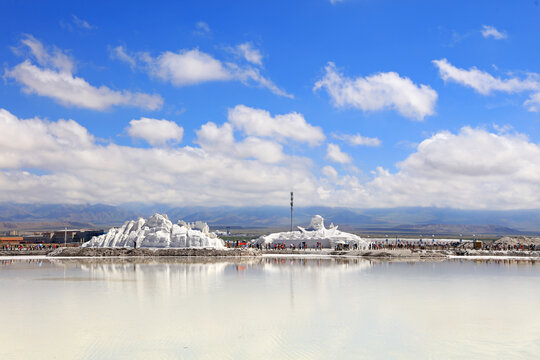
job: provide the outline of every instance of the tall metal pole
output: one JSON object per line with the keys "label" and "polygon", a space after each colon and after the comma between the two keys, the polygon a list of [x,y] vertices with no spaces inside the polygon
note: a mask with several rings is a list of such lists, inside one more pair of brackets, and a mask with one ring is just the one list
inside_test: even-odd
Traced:
{"label": "tall metal pole", "polygon": [[65,227],[65,234],[64,238],[65,242],[64,243],[64,247],[67,247],[67,227]]}
{"label": "tall metal pole", "polygon": [[292,233],[293,229],[293,192],[290,192],[290,198],[291,214],[291,221],[290,230]]}

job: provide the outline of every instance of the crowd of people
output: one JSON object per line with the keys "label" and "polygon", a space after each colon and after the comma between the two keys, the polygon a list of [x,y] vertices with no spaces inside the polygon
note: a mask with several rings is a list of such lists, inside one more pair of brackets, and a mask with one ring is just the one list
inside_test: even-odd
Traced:
{"label": "crowd of people", "polygon": [[46,250],[55,249],[59,246],[56,244],[2,244],[1,249],[3,251],[31,251]]}
{"label": "crowd of people", "polygon": [[318,250],[322,250],[322,246],[321,242],[316,242],[315,247],[309,247],[307,246],[306,242],[302,242],[298,244],[291,243],[287,247],[287,243],[266,243],[260,247],[265,250],[287,250],[285,249],[292,250],[304,250],[309,249]]}
{"label": "crowd of people", "polygon": [[540,245],[528,244],[521,244],[517,243],[519,244],[495,244],[491,245],[491,244],[486,246],[485,250],[505,250],[524,251],[529,251],[540,250]]}
{"label": "crowd of people", "polygon": [[[423,242],[402,240],[402,241],[388,243],[384,241],[371,242],[369,246],[369,250],[394,250],[398,249],[419,250],[447,250],[461,248],[472,248],[493,251],[509,250],[520,251],[532,251],[540,249],[540,245],[528,244],[496,244],[493,242],[478,242],[475,247],[475,242],[464,242],[460,241],[450,242],[435,242],[427,241]],[[262,250],[273,250],[277,251],[290,250],[322,250],[322,242],[317,242],[313,245],[302,242],[298,244],[291,243],[287,245],[285,242],[281,243],[269,243],[261,244],[248,241],[226,241],[225,244],[227,248],[254,248]],[[340,243],[335,246],[333,250],[358,250],[358,243],[348,244]]]}

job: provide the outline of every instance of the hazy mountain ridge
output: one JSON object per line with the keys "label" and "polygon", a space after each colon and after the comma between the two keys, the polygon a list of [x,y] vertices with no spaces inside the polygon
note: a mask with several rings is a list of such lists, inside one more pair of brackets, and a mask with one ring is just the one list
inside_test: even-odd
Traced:
{"label": "hazy mountain ridge", "polygon": [[138,216],[132,211],[124,209],[121,207],[98,204],[88,205],[73,205],[51,204],[24,204],[0,203],[0,221],[5,222],[60,222],[90,224],[112,224],[128,220]]}
{"label": "hazy mountain ridge", "polygon": [[433,234],[468,234],[466,235],[475,234],[518,234],[522,232],[512,228],[490,224],[486,225],[477,225],[455,224],[437,224],[415,225],[409,225],[406,224],[392,228],[403,232],[418,233],[424,233],[427,238]]}
{"label": "hazy mountain ridge", "polygon": [[[255,227],[262,228],[288,227],[290,223],[290,208],[274,206],[244,207],[234,207],[228,206],[210,207],[196,206],[174,207],[158,204],[149,205],[141,204],[128,204],[117,206],[98,204],[74,205],[50,204],[26,204],[0,203],[0,222],[7,226],[11,223],[49,222],[54,223],[68,222],[83,225],[104,227],[121,224],[127,220],[149,216],[156,212],[167,214],[172,221],[180,219],[187,221],[203,220],[215,228],[230,226]],[[306,225],[314,214],[323,215],[327,224],[334,223],[344,228],[351,228],[360,230],[379,229],[408,230],[412,232],[453,233],[479,233],[502,234],[519,233],[519,231],[540,231],[540,210],[519,210],[503,211],[481,210],[466,210],[439,208],[416,208],[364,209],[314,206],[310,207],[295,207],[294,212],[294,225]]]}

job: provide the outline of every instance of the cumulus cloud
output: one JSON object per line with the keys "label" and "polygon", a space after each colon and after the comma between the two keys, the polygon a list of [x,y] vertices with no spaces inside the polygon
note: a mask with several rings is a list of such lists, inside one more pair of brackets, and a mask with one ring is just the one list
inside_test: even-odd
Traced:
{"label": "cumulus cloud", "polygon": [[126,130],[130,137],[143,139],[151,145],[156,146],[170,144],[176,144],[182,141],[184,129],[175,123],[175,122],[163,119],[161,120],[142,117],[141,119],[135,120],[131,120]]}
{"label": "cumulus cloud", "polygon": [[506,32],[502,32],[498,30],[494,27],[493,26],[483,25],[483,27],[481,31],[483,38],[487,38],[491,37],[497,40],[499,40],[507,38],[507,36]]}
{"label": "cumulus cloud", "polygon": [[113,48],[110,48],[110,57],[113,59],[117,59],[128,64],[132,69],[136,67],[136,61],[134,57],[127,53],[126,49],[122,46],[117,46]]}
{"label": "cumulus cloud", "polygon": [[[302,115],[294,112],[288,114],[272,116],[267,110],[250,108],[244,105],[238,105],[228,111],[228,121],[220,126],[211,121],[203,125],[197,132],[197,142],[205,151],[222,153],[237,158],[252,158],[267,163],[278,163],[290,158],[283,153],[283,146],[279,143],[290,140],[316,145],[321,143],[325,138],[321,128],[310,125]],[[246,137],[242,141],[237,141],[234,134],[236,130]]]}
{"label": "cumulus cloud", "polygon": [[191,50],[185,50],[175,53],[168,51],[155,58],[147,57],[147,61],[150,67],[151,74],[162,80],[171,82],[174,85],[179,86],[190,85],[204,82],[230,80],[232,76],[220,61],[207,54],[196,49]]}
{"label": "cumulus cloud", "polygon": [[263,76],[259,69],[249,66],[243,66],[229,62],[225,63],[208,54],[197,49],[185,49],[178,52],[173,52],[167,51],[156,57],[146,54],[140,54],[141,59],[145,62],[151,75],[164,81],[169,82],[176,86],[183,86],[215,81],[239,81],[247,85],[252,84],[269,90],[276,95],[293,98],[293,96],[277,86],[269,79]]}
{"label": "cumulus cloud", "polygon": [[[0,109],[0,182],[0,201],[33,202],[50,202],[87,203],[99,202],[113,204],[132,202],[153,202],[189,205],[242,205],[287,203],[288,189],[293,188],[298,201],[307,205],[319,204],[361,207],[431,206],[477,209],[503,209],[540,208],[540,174],[540,145],[530,141],[525,135],[502,129],[492,132],[482,128],[465,127],[456,133],[441,131],[422,141],[411,155],[397,164],[395,173],[379,166],[369,180],[345,173],[341,175],[331,165],[313,169],[313,163],[308,158],[297,158],[286,155],[281,144],[253,136],[235,138],[234,127],[229,122],[219,126],[214,123],[204,124],[197,132],[197,146],[144,148],[106,143],[96,138],[74,120],[47,121],[39,118],[21,119],[4,109]],[[330,143],[329,153],[340,154],[339,146]],[[322,174],[320,178],[314,175],[314,169]]]}
{"label": "cumulus cloud", "polygon": [[341,140],[347,143],[352,146],[370,146],[375,147],[380,146],[382,142],[379,138],[373,137],[366,137],[359,134],[353,134],[333,133],[332,136],[336,139]]}
{"label": "cumulus cloud", "polygon": [[529,99],[524,102],[524,104],[528,109],[530,111],[536,112],[540,111],[540,91],[539,93],[535,93],[531,95],[530,95]]}
{"label": "cumulus cloud", "polygon": [[275,115],[274,117],[266,110],[252,108],[244,105],[238,105],[228,111],[228,120],[234,127],[243,131],[247,134],[262,137],[269,137],[281,140],[289,139],[314,145],[319,144],[326,138],[321,128],[307,123],[303,115],[295,112],[281,115]]}
{"label": "cumulus cloud", "polygon": [[248,137],[241,141],[237,142],[234,137],[234,129],[230,123],[224,123],[221,127],[212,122],[209,122],[201,127],[197,132],[197,142],[206,152],[213,153],[227,154],[233,158],[246,159],[256,159],[266,163],[277,163],[283,161],[286,157],[283,152],[282,146],[275,142],[254,137]]}
{"label": "cumulus cloud", "polygon": [[21,41],[21,46],[19,47],[12,48],[16,54],[24,56],[25,50],[28,50],[28,56],[35,60],[39,65],[65,72],[71,73],[75,71],[75,67],[74,60],[69,55],[54,47],[50,50],[45,49],[45,48],[41,42],[31,35],[25,35]]}
{"label": "cumulus cloud", "polygon": [[258,66],[262,66],[262,55],[258,49],[254,48],[253,43],[248,42],[237,45],[234,49],[236,53],[241,56],[247,61]]}
{"label": "cumulus cloud", "polygon": [[67,72],[60,72],[49,69],[43,69],[36,66],[25,60],[24,62],[5,72],[5,76],[11,78],[24,85],[23,90],[25,93],[34,94],[51,98],[66,106],[72,106],[97,110],[105,110],[113,106],[133,106],[151,110],[160,109],[163,103],[163,99],[158,95],[152,95],[141,93],[134,93],[127,91],[115,91],[105,86],[95,87],[89,84],[86,80],[74,76]]}
{"label": "cumulus cloud", "polygon": [[342,203],[359,203],[375,207],[416,206],[430,206],[477,209],[503,209],[536,208],[540,207],[540,201],[536,195],[540,190],[540,165],[537,160],[540,155],[540,145],[530,142],[525,135],[506,132],[492,132],[479,128],[464,127],[456,134],[446,131],[439,132],[419,144],[415,152],[403,161],[397,164],[398,171],[393,173],[379,166],[371,180],[364,184],[354,177],[349,177],[342,189],[327,186],[326,191],[330,191]]}
{"label": "cumulus cloud", "polygon": [[315,83],[314,90],[325,88],[336,108],[352,107],[366,111],[395,110],[403,116],[415,120],[422,121],[426,116],[433,115],[435,111],[435,105],[438,95],[430,86],[414,84],[409,78],[403,77],[394,72],[380,73],[365,77],[349,78],[339,72],[334,63],[330,63],[324,68],[326,72],[322,79]]}
{"label": "cumulus cloud", "polygon": [[530,111],[538,111],[538,107],[540,98],[540,83],[538,74],[530,73],[525,78],[511,77],[504,79],[495,77],[487,72],[480,70],[475,67],[468,69],[462,69],[454,66],[445,58],[432,61],[438,67],[441,78],[445,81],[451,81],[473,89],[483,95],[488,95],[494,92],[514,93],[533,92],[524,104]]}
{"label": "cumulus cloud", "polygon": [[342,151],[338,145],[330,143],[327,147],[327,153],[326,158],[331,161],[334,162],[343,164],[350,163],[352,160],[350,156],[346,153]]}
{"label": "cumulus cloud", "polygon": [[333,166],[324,166],[321,170],[322,174],[327,177],[331,179],[337,179],[338,175],[338,173]]}
{"label": "cumulus cloud", "polygon": [[445,81],[452,81],[471,88],[483,95],[488,95],[495,91],[514,93],[530,90],[535,90],[539,88],[539,82],[532,77],[523,79],[515,78],[509,78],[505,79],[497,78],[486,72],[473,67],[467,70],[453,66],[446,58],[432,61],[438,67],[441,78]]}
{"label": "cumulus cloud", "polygon": [[[314,179],[306,165],[306,159],[288,157],[286,163],[256,160],[258,156],[267,156],[269,142],[259,139],[244,139],[238,147],[243,154],[231,154],[211,149],[213,145],[155,148],[143,148],[106,143],[97,140],[83,127],[71,119],[51,122],[40,119],[20,119],[3,108],[0,112],[0,153],[4,154],[0,159],[0,201],[35,202],[65,202],[72,203],[101,202],[115,204],[136,201],[178,204],[231,204],[240,205],[264,203],[278,199],[283,190],[298,186],[297,196],[306,198],[315,190]],[[237,146],[236,142],[230,142],[223,130],[218,129],[214,144],[225,136],[225,144]],[[199,140],[207,136],[206,127]]]}
{"label": "cumulus cloud", "polygon": [[5,77],[12,79],[23,85],[23,91],[29,94],[35,94],[51,98],[64,105],[99,110],[105,110],[113,106],[133,106],[151,110],[160,109],[164,101],[158,94],[135,93],[125,90],[120,91],[111,89],[105,86],[95,87],[82,78],[74,76],[72,72],[74,68],[72,60],[67,56],[58,50],[48,52],[41,43],[34,38],[30,36],[22,40],[22,44],[29,48],[32,56],[40,66],[36,66],[28,59],[12,68],[5,71]]}

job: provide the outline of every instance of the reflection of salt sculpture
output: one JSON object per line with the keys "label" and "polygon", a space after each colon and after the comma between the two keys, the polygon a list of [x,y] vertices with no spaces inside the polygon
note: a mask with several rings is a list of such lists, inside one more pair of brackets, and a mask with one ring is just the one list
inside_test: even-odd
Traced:
{"label": "reflection of salt sculpture", "polygon": [[299,226],[297,231],[275,233],[260,237],[254,242],[261,245],[280,244],[285,244],[288,248],[291,244],[297,247],[305,244],[306,248],[315,248],[318,242],[324,248],[333,248],[339,245],[347,244],[352,248],[356,248],[364,250],[368,248],[369,243],[365,241],[360,237],[354,234],[339,231],[337,226],[332,225],[327,230],[324,225],[324,219],[319,215],[315,215],[311,220],[310,224],[306,229]]}
{"label": "reflection of salt sculpture", "polygon": [[272,273],[282,273],[295,272],[312,273],[321,276],[333,273],[358,272],[372,268],[373,264],[371,261],[363,258],[354,257],[340,258],[323,258],[319,257],[310,259],[305,257],[293,258],[288,259],[285,261],[278,257],[274,257],[272,258],[264,258],[263,268],[265,272]]}
{"label": "reflection of salt sculpture", "polygon": [[177,224],[173,224],[166,215],[156,214],[147,219],[140,218],[135,221],[128,221],[122,226],[118,228],[112,228],[105,234],[93,238],[88,242],[82,245],[84,247],[132,247],[163,248],[186,248],[193,247],[198,248],[202,247],[207,248],[224,248],[223,241],[217,237],[214,233],[210,233],[208,225],[200,221],[193,223],[187,223],[181,220]]}

